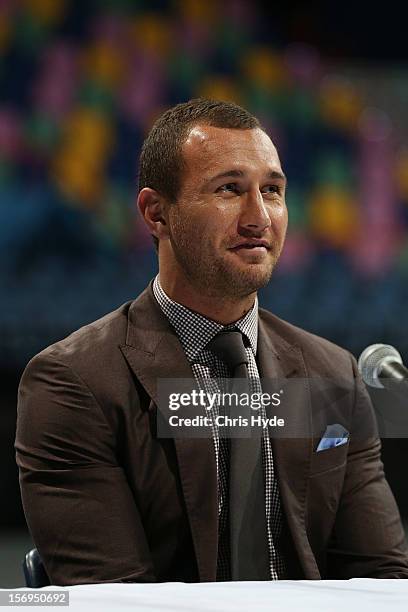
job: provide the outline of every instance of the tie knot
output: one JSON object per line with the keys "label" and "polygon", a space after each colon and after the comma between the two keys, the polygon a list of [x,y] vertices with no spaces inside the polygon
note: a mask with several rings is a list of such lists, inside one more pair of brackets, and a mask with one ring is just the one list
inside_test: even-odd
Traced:
{"label": "tie knot", "polygon": [[238,331],[221,331],[206,345],[206,349],[210,351],[220,359],[234,372],[239,365],[244,364],[248,364],[248,358],[245,349],[242,332]]}

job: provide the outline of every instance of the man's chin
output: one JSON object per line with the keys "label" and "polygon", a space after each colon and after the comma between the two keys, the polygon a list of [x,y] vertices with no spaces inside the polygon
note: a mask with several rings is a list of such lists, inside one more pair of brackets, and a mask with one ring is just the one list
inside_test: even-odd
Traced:
{"label": "man's chin", "polygon": [[252,266],[253,269],[230,271],[225,283],[225,289],[230,295],[241,296],[246,296],[257,291],[268,284],[271,278],[273,269],[269,267],[266,269],[255,269],[260,266]]}

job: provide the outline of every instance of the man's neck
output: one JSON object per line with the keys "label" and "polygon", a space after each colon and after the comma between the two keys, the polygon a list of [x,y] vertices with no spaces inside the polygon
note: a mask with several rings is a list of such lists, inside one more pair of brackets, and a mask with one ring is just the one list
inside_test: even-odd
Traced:
{"label": "man's neck", "polygon": [[197,291],[192,287],[184,283],[169,283],[166,278],[159,277],[161,286],[170,299],[214,321],[223,325],[227,325],[234,323],[240,319],[253,307],[256,296],[256,292],[242,298],[238,297],[229,298],[224,296],[220,297],[209,296],[202,292]]}

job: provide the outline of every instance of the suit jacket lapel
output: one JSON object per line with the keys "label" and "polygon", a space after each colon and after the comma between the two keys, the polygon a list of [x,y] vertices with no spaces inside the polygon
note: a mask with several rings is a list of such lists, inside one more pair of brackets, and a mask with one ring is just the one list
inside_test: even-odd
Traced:
{"label": "suit jacket lapel", "polygon": [[[312,431],[310,393],[301,396],[302,400],[300,404],[295,401],[286,403],[282,395],[282,410],[287,424],[296,423],[296,431],[299,437],[284,438],[285,432],[277,432],[276,428],[270,428],[274,461],[274,467],[277,474],[283,512],[285,516],[306,579],[320,579],[320,574],[307,537],[305,521],[307,483],[313,449],[311,431]],[[260,377],[266,381],[292,377],[308,378],[301,349],[297,346],[288,344],[274,329],[270,314],[260,309],[257,358]]]}
{"label": "suit jacket lapel", "polygon": [[[194,376],[178,337],[157,303],[150,286],[133,302],[129,310],[127,344],[120,347],[132,370],[157,407],[157,378],[176,378],[193,379]],[[195,439],[175,439],[175,443],[180,475],[198,566],[200,581],[216,581],[218,525],[217,488],[217,476],[213,439]]]}

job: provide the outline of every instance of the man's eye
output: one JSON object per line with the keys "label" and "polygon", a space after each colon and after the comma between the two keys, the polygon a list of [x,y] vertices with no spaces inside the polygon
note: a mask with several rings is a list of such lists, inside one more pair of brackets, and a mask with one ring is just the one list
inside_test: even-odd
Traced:
{"label": "man's eye", "polygon": [[217,189],[217,191],[232,192],[232,191],[235,192],[237,191],[237,185],[234,183],[229,183],[221,186]]}
{"label": "man's eye", "polygon": [[263,188],[262,189],[263,192],[270,193],[280,193],[280,187],[277,185],[268,185]]}

